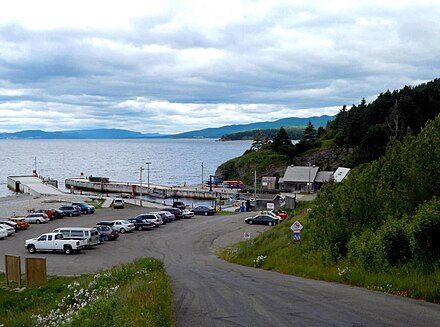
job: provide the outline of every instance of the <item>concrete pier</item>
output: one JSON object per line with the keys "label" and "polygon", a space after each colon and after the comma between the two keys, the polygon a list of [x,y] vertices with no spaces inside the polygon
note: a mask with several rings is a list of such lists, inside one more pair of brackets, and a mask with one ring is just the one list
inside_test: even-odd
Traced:
{"label": "concrete pier", "polygon": [[[231,198],[235,198],[236,192],[235,190],[214,188],[211,192],[208,188],[196,187],[162,186],[160,185],[150,184],[150,188],[146,185],[142,185],[142,194],[160,198],[188,198],[212,200],[218,199],[223,200]],[[140,184],[124,182],[116,182],[112,181],[104,182],[94,182],[90,181],[86,178],[67,178],[65,182],[66,187],[72,191],[78,190],[82,190],[106,193],[121,193],[130,194],[134,196],[140,194],[141,188]]]}
{"label": "concrete pier", "polygon": [[7,181],[8,188],[15,192],[27,193],[36,196],[43,196],[60,195],[65,194],[56,187],[51,183],[57,181],[51,181],[47,182],[35,176],[8,176]]}

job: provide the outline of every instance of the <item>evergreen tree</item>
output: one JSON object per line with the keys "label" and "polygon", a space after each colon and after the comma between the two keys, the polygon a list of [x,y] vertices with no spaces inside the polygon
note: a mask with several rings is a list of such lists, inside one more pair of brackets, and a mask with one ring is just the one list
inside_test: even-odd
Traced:
{"label": "evergreen tree", "polygon": [[317,137],[317,132],[313,124],[309,121],[308,125],[304,130],[303,137],[303,141],[308,144],[312,144],[316,139]]}
{"label": "evergreen tree", "polygon": [[286,131],[283,127],[281,127],[278,133],[273,140],[273,144],[272,146],[274,151],[275,151],[282,154],[289,154],[293,151],[294,147]]}

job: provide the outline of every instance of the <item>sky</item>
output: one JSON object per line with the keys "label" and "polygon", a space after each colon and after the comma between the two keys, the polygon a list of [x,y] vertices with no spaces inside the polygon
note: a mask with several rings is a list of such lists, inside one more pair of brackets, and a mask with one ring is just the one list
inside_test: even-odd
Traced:
{"label": "sky", "polygon": [[51,131],[103,128],[118,128],[147,133],[171,134],[211,127],[276,120],[289,117],[306,117],[337,114],[343,105],[359,104],[364,96],[369,103],[381,92],[400,89],[406,85],[418,85],[440,76],[440,1],[375,1],[283,0],[246,1],[232,0],[210,1],[139,1],[135,0],[111,1],[14,0],[3,4],[0,13],[0,132],[13,132],[32,129]]}

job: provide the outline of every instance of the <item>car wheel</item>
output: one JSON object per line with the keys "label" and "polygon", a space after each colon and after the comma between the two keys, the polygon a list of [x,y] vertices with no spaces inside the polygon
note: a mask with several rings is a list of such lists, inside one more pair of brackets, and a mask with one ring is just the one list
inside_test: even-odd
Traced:
{"label": "car wheel", "polygon": [[208,214],[208,212],[205,212],[204,215],[207,216]]}
{"label": "car wheel", "polygon": [[32,254],[32,253],[36,253],[36,249],[34,245],[29,245],[28,248],[28,252]]}
{"label": "car wheel", "polygon": [[64,248],[64,253],[68,255],[72,254],[72,249],[70,245],[66,245]]}
{"label": "car wheel", "polygon": [[138,231],[142,231],[143,229],[143,227],[142,226],[138,226],[137,229]]}
{"label": "car wheel", "polygon": [[126,231],[124,228],[121,228],[120,231],[120,233],[124,234]]}
{"label": "car wheel", "polygon": [[253,223],[252,220],[249,220],[248,223],[251,224]]}
{"label": "car wheel", "polygon": [[106,235],[104,238],[105,241],[108,241],[109,239],[108,235],[107,237]]}
{"label": "car wheel", "polygon": [[40,220],[36,220],[36,223],[39,224],[42,222]]}
{"label": "car wheel", "polygon": [[272,222],[268,222],[268,226],[272,226],[274,224]]}
{"label": "car wheel", "polygon": [[73,217],[73,213],[69,213],[69,216],[72,217]]}

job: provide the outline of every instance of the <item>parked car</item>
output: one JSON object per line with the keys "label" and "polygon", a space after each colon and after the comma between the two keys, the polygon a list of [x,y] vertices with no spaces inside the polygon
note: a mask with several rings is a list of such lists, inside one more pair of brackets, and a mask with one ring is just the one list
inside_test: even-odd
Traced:
{"label": "parked car", "polygon": [[129,222],[134,224],[135,228],[135,229],[140,231],[146,229],[154,228],[155,226],[156,225],[152,223],[145,220],[140,217],[134,217],[136,218],[131,218],[127,219]]}
{"label": "parked car", "polygon": [[85,240],[85,246],[88,247],[95,246],[99,244],[99,234],[96,228],[92,227],[93,228],[87,227],[61,227],[54,230],[53,233],[62,233],[65,238],[69,238],[81,240]]}
{"label": "parked car", "polygon": [[188,209],[184,209],[182,212],[182,214],[185,219],[189,219],[194,217],[194,212],[193,212]]}
{"label": "parked car", "polygon": [[28,215],[23,219],[28,223],[37,223],[35,224],[45,223],[49,221],[50,221],[48,217],[45,213],[32,213]]}
{"label": "parked car", "polygon": [[268,214],[258,214],[258,215],[251,217],[245,218],[245,222],[249,224],[259,224],[273,226],[279,223],[279,219],[278,218]]}
{"label": "parked car", "polygon": [[150,212],[150,214],[154,214],[161,217],[163,224],[164,225],[169,222],[170,222],[167,215],[163,212]]}
{"label": "parked car", "polygon": [[204,216],[210,215],[214,215],[215,213],[215,212],[214,208],[206,206],[197,206],[191,211],[196,215],[206,215]]}
{"label": "parked car", "polygon": [[20,229],[19,225],[15,222],[8,220],[4,219],[6,220],[0,220],[0,224],[5,224],[13,228],[14,228],[15,232],[19,232],[17,231],[20,230]]}
{"label": "parked car", "polygon": [[113,221],[101,221],[95,224],[98,226],[107,226],[112,228],[113,230],[118,231],[118,229],[115,225]]}
{"label": "parked car", "polygon": [[78,216],[82,213],[81,212],[79,208],[79,207],[68,205],[64,205],[66,206],[62,206],[58,209],[61,210],[64,214],[66,216],[71,216],[69,217]]}
{"label": "parked car", "polygon": [[8,236],[10,236],[14,234],[16,233],[14,232],[16,232],[14,228],[6,224],[0,223],[0,228],[6,229]]}
{"label": "parked car", "polygon": [[287,217],[288,216],[286,211],[278,210],[274,210],[276,209],[270,211],[272,212],[272,213],[281,218],[282,221],[284,221]]}
{"label": "parked car", "polygon": [[175,219],[175,215],[168,211],[161,211],[159,212],[165,215],[168,222],[173,222]]}
{"label": "parked car", "polygon": [[172,206],[173,208],[177,208],[182,210],[186,208],[186,205],[181,201],[173,201],[173,205]]}
{"label": "parked car", "polygon": [[162,219],[159,215],[151,213],[146,213],[148,214],[141,214],[137,216],[136,217],[136,218],[139,217],[149,222],[154,224],[156,228],[160,227],[163,223]]}
{"label": "parked car", "polygon": [[8,236],[7,230],[5,228],[1,228],[0,226],[0,239],[3,239]]}
{"label": "parked car", "polygon": [[183,218],[182,210],[178,208],[163,208],[162,211],[167,211],[175,215],[175,220],[179,220]]}
{"label": "parked car", "polygon": [[71,204],[74,206],[78,206],[80,209],[81,213],[86,214],[93,214],[95,211],[95,207],[84,202],[75,202]]}
{"label": "parked car", "polygon": [[119,233],[132,232],[135,228],[134,224],[130,222],[127,220],[113,220],[114,225],[112,226],[116,227]]}
{"label": "parked car", "polygon": [[122,208],[120,209],[124,208],[125,204],[124,200],[120,198],[118,198],[113,201],[113,205],[114,209],[115,209]]}
{"label": "parked car", "polygon": [[65,214],[64,212],[60,210],[55,208],[51,208],[50,210],[52,211],[55,217],[55,218],[59,219],[64,218]]}
{"label": "parked car", "polygon": [[47,233],[43,234],[37,238],[29,239],[25,241],[25,247],[29,253],[34,253],[38,251],[63,251],[67,254],[78,253],[86,246],[83,240],[74,239],[70,238],[66,238],[60,233]]}
{"label": "parked car", "polygon": [[105,241],[110,240],[115,240],[120,237],[118,231],[115,230],[109,226],[104,225],[100,225],[96,227],[97,230],[100,235]]}
{"label": "parked car", "polygon": [[25,218],[23,217],[14,217],[9,219],[11,220],[11,221],[16,223],[21,230],[25,230],[25,229],[29,228],[29,223],[25,221]]}
{"label": "parked car", "polygon": [[54,220],[55,218],[53,212],[48,209],[38,209],[40,210],[36,210],[35,213],[44,213],[48,216],[49,220]]}

